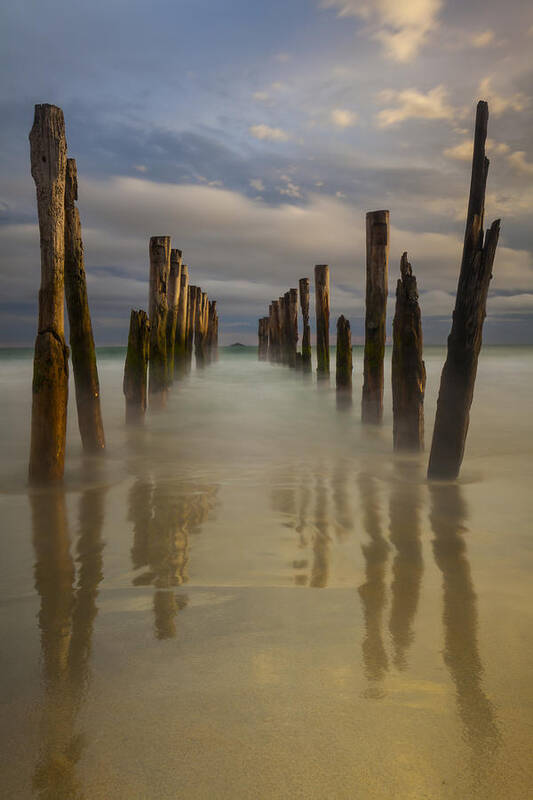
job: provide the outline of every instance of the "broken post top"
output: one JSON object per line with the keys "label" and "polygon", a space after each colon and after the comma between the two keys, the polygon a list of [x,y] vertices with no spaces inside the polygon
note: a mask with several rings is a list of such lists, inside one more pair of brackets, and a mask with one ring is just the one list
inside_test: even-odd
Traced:
{"label": "broken post top", "polygon": [[38,185],[44,181],[49,182],[54,181],[63,176],[66,165],[66,156],[67,148],[64,117],[62,109],[54,105],[48,104],[36,104],[35,109],[33,126],[29,135],[32,154],[31,161],[31,174]]}
{"label": "broken post top", "polygon": [[176,266],[181,267],[182,263],[182,251],[176,248],[172,248],[170,252],[171,265],[175,265]]}
{"label": "broken post top", "polygon": [[299,285],[300,289],[308,289],[310,285],[310,281],[309,278],[300,278],[299,281]]}
{"label": "broken post top", "polygon": [[170,248],[171,236],[151,236],[150,239],[149,249],[150,247],[150,253],[157,254],[160,250],[167,258]]}

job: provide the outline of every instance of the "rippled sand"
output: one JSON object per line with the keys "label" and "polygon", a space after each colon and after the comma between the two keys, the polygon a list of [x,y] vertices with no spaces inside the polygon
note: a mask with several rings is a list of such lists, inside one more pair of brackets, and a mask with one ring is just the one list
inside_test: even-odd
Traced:
{"label": "rippled sand", "polygon": [[[2,732],[1,797],[15,798],[131,800],[138,798],[454,798],[523,799],[533,794],[532,744],[533,574],[531,397],[533,393],[533,348],[485,348],[481,358],[465,462],[458,484],[426,484],[426,457],[393,457],[390,401],[382,429],[362,430],[359,419],[361,352],[356,352],[353,408],[337,410],[334,390],[282,368],[256,362],[254,352],[222,351],[219,362],[174,388],[166,412],[148,417],[144,430],[127,430],[123,423],[122,353],[104,351],[99,361],[108,452],[104,459],[83,459],[72,403],[65,489],[29,492],[25,486],[31,387],[31,356],[0,353],[0,416],[4,446],[0,469],[0,588]],[[429,445],[443,349],[427,349],[426,437]]]}

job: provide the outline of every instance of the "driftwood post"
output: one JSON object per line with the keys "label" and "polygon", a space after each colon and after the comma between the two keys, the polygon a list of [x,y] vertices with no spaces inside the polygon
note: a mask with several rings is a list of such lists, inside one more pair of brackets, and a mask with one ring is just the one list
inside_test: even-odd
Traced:
{"label": "driftwood post", "polygon": [[316,321],[317,359],[317,378],[328,378],[330,370],[329,355],[329,328],[330,306],[330,290],[329,267],[326,265],[315,265],[315,299]]}
{"label": "driftwood post", "polygon": [[485,194],[489,163],[485,155],[488,119],[488,103],[480,101],[477,107],[470,192],[462,259],[451,332],[448,339],[447,357],[442,373],[428,471],[428,478],[453,479],[458,476],[463,457],[469,422],[469,415],[472,402],[479,354],[482,342],[482,331],[486,310],[486,303],[500,227],[500,220],[494,221],[484,237],[483,223]]}
{"label": "driftwood post", "polygon": [[301,278],[299,281],[299,287],[300,303],[303,322],[302,345],[301,353],[302,359],[302,367],[304,372],[310,372],[312,368],[311,359],[311,333],[309,321],[310,291],[310,282],[308,278]]}
{"label": "driftwood post", "polygon": [[393,324],[392,379],[393,411],[393,441],[395,450],[405,450],[420,451],[424,449],[424,413],[423,409],[426,377],[425,366],[422,358],[423,346],[421,314],[419,304],[416,278],[404,252],[400,263],[401,277],[397,282],[396,297],[396,306]]}
{"label": "driftwood post", "polygon": [[172,248],[170,255],[170,268],[167,297],[168,308],[167,323],[167,354],[168,382],[170,386],[174,379],[175,353],[175,343],[181,286],[182,251],[178,249]]}
{"label": "driftwood post", "polygon": [[386,335],[386,309],[388,289],[389,225],[389,211],[382,210],[366,213],[366,304],[364,366],[364,378],[362,398],[362,420],[366,423],[381,424],[383,413],[384,359]]}
{"label": "driftwood post", "polygon": [[70,332],[70,345],[74,375],[79,429],[84,450],[88,452],[99,452],[105,448],[105,438],[100,403],[100,393],[94,340],[88,301],[80,218],[76,202],[78,198],[77,170],[75,159],[67,158],[65,197],[65,290]]}
{"label": "driftwood post", "polygon": [[60,108],[47,104],[35,106],[34,124],[30,133],[31,173],[36,185],[41,255],[41,285],[39,293],[39,310],[38,331],[35,344],[32,393],[32,410],[29,478],[31,482],[44,482],[62,479],[64,470],[68,391],[68,350],[64,338],[64,239],[66,155],[67,149],[63,112]]}
{"label": "driftwood post", "polygon": [[268,347],[268,333],[269,317],[259,318],[258,325],[258,360],[263,361],[267,359]]}
{"label": "driftwood post", "polygon": [[182,263],[180,279],[180,287],[176,327],[174,351],[174,370],[176,375],[182,375],[186,370],[187,323],[187,316],[189,288],[188,266]]}
{"label": "driftwood post", "polygon": [[336,367],[336,390],[351,394],[352,388],[352,351],[350,323],[342,314],[337,321]]}
{"label": "driftwood post", "polygon": [[127,352],[124,372],[123,389],[126,400],[126,424],[133,424],[143,422],[147,405],[147,373],[150,339],[150,325],[147,314],[142,310],[136,311],[132,309],[130,317],[130,323]]}
{"label": "driftwood post", "polygon": [[150,326],[149,390],[150,398],[150,407],[163,408],[166,404],[168,384],[167,347],[166,329],[168,310],[167,295],[170,267],[170,236],[157,236],[151,237],[149,246],[150,264],[149,310]]}

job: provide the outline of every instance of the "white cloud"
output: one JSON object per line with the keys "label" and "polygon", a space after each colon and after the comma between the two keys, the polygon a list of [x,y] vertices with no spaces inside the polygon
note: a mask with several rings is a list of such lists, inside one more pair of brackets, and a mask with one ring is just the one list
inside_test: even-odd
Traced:
{"label": "white cloud", "polygon": [[262,180],[258,178],[253,178],[255,179],[250,179],[249,183],[251,187],[255,189],[259,192],[261,192],[265,190],[265,186]]}
{"label": "white cloud", "polygon": [[530,98],[521,92],[507,93],[505,95],[499,94],[491,88],[492,78],[487,77],[480,82],[479,89],[480,98],[488,101],[490,111],[494,116],[498,116],[506,111],[511,110],[517,112],[522,112],[530,105]]}
{"label": "white cloud", "polygon": [[474,47],[479,48],[485,47],[494,42],[495,36],[494,31],[487,29],[487,30],[473,34],[470,38],[471,43]]}
{"label": "white cloud", "polygon": [[[473,153],[473,139],[467,139],[452,147],[447,148],[443,151],[444,155],[455,160],[467,161],[471,161]],[[510,152],[508,144],[496,142],[489,138],[486,142],[486,150],[488,154],[495,155],[504,155]]]}
{"label": "white cloud", "polygon": [[381,128],[389,127],[411,118],[435,120],[439,119],[452,120],[459,114],[458,110],[449,104],[447,90],[443,85],[439,85],[425,94],[413,88],[398,91],[392,90],[384,90],[378,96],[378,101],[387,103],[392,102],[394,106],[382,109],[377,115],[377,125]]}
{"label": "white cloud", "polygon": [[334,109],[331,113],[330,118],[332,123],[338,127],[343,128],[354,126],[357,121],[357,114],[352,111],[344,109]]}
{"label": "white cloud", "polygon": [[277,142],[288,141],[290,137],[282,128],[271,127],[265,124],[257,124],[249,127],[249,131],[252,136],[260,140],[277,141]]}
{"label": "white cloud", "polygon": [[529,175],[533,175],[533,162],[528,162],[526,159],[526,155],[524,151],[517,151],[512,153],[508,156],[508,160],[516,171]]}
{"label": "white cloud", "polygon": [[386,56],[394,60],[402,62],[411,61],[418,53],[430,34],[438,28],[438,14],[442,4],[441,0],[372,0],[322,0],[322,7],[337,9],[339,17],[355,16],[367,21],[367,32],[374,38],[382,43]]}

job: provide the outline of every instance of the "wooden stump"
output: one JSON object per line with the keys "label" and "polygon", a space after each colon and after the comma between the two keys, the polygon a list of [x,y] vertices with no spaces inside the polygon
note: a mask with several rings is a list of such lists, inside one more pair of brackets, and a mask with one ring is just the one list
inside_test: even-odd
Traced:
{"label": "wooden stump", "polygon": [[442,373],[428,471],[428,478],[445,479],[454,479],[458,476],[463,458],[477,369],[478,358],[481,347],[483,322],[486,315],[486,303],[500,227],[500,220],[494,221],[484,237],[483,225],[485,193],[489,162],[485,155],[488,119],[488,104],[481,100],[477,107],[470,193],[462,260],[451,332],[448,339],[447,357]]}
{"label": "wooden stump", "polygon": [[343,392],[351,395],[352,389],[352,351],[350,323],[342,314],[337,321],[336,369],[336,387],[338,392]]}
{"label": "wooden stump", "polygon": [[425,366],[422,358],[423,350],[422,328],[416,278],[404,252],[401,259],[401,278],[397,281],[395,314],[393,326],[392,381],[393,409],[393,436],[394,450],[420,451],[424,449],[424,412],[423,408],[426,378]]}
{"label": "wooden stump", "polygon": [[170,269],[167,296],[168,309],[167,320],[167,354],[168,382],[170,386],[174,379],[175,355],[175,344],[181,285],[182,255],[182,250],[172,248],[170,255]]}
{"label": "wooden stump", "polygon": [[366,218],[366,305],[364,367],[364,378],[362,398],[362,422],[376,424],[381,423],[383,415],[384,361],[386,335],[386,311],[388,288],[389,226],[389,211],[381,210],[367,213]]}
{"label": "wooden stump", "polygon": [[299,286],[300,304],[303,322],[302,344],[301,355],[302,367],[304,372],[310,372],[312,368],[311,353],[311,332],[309,320],[310,292],[310,282],[308,278],[301,278],[299,281]]}
{"label": "wooden stump", "polygon": [[167,324],[168,308],[167,295],[170,267],[170,236],[157,236],[151,237],[149,247],[150,265],[149,311],[150,325],[149,393],[150,397],[150,407],[158,410],[166,405],[168,385],[167,346]]}
{"label": "wooden stump", "polygon": [[316,321],[317,355],[317,378],[328,378],[330,370],[329,351],[329,327],[330,305],[330,288],[329,267],[326,265],[315,265],[315,299]]}
{"label": "wooden stump", "polygon": [[180,288],[177,317],[174,351],[174,371],[175,375],[182,375],[186,370],[187,329],[187,315],[189,291],[189,285],[188,266],[182,263],[180,279]]}
{"label": "wooden stump", "polygon": [[264,317],[259,319],[258,324],[258,360],[263,361],[267,359],[268,349],[268,335],[269,317]]}
{"label": "wooden stump", "polygon": [[194,343],[194,331],[197,297],[197,291],[198,287],[192,286],[188,286],[188,293],[187,314],[186,333],[185,371],[186,372],[190,372],[192,363],[192,358]]}
{"label": "wooden stump", "polygon": [[68,158],[67,162],[65,196],[65,290],[70,332],[70,345],[74,375],[79,429],[84,450],[92,453],[102,451],[105,447],[105,441],[100,402],[100,393],[95,349],[87,291],[80,217],[76,202],[78,198],[77,170],[75,159]]}
{"label": "wooden stump", "polygon": [[217,343],[216,339],[217,335],[217,300],[209,301],[208,310],[208,320],[207,343],[207,357],[209,362],[215,361],[217,357]]}
{"label": "wooden stump", "polygon": [[32,483],[46,482],[62,479],[64,471],[68,391],[68,350],[64,337],[64,293],[65,211],[65,187],[67,152],[63,112],[60,108],[48,104],[36,105],[33,127],[30,133],[31,171],[36,187],[41,253],[41,285],[39,293],[39,312],[38,331],[35,344],[32,393],[32,410],[29,478]]}
{"label": "wooden stump", "polygon": [[279,363],[280,359],[280,319],[279,300],[273,300],[271,304],[272,311],[269,329],[269,360],[273,363]]}
{"label": "wooden stump", "polygon": [[124,372],[123,389],[126,400],[126,424],[137,424],[144,420],[147,403],[147,372],[149,356],[150,336],[150,324],[146,313],[142,310],[136,311],[132,309],[130,317],[130,323],[127,352]]}
{"label": "wooden stump", "polygon": [[206,349],[207,327],[208,301],[207,295],[198,288],[197,293],[198,297],[196,305],[195,324],[195,331],[194,340],[196,364],[197,368],[203,368],[206,363]]}

